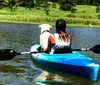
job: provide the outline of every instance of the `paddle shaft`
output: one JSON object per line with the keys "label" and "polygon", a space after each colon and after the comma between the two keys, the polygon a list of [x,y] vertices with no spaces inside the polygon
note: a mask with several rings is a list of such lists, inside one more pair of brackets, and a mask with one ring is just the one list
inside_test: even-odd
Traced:
{"label": "paddle shaft", "polygon": [[72,49],[72,51],[91,51],[93,49],[89,48],[83,48],[79,49]]}
{"label": "paddle shaft", "polygon": [[[79,49],[70,49],[73,51],[90,51],[92,49],[90,48],[83,48]],[[39,52],[24,52],[16,53],[16,55],[21,55],[26,54],[39,53],[43,53],[43,51]]]}
{"label": "paddle shaft", "polygon": [[[17,52],[11,49],[4,49],[0,50],[0,60],[9,60],[13,58],[17,55],[29,54],[36,53],[45,53],[43,52]],[[97,54],[100,54],[100,45],[97,45],[92,48],[88,48],[74,49],[69,49],[67,50],[76,51],[91,51]]]}
{"label": "paddle shaft", "polygon": [[27,54],[38,53],[43,53],[43,51],[39,52],[21,52],[17,54],[19,55]]}
{"label": "paddle shaft", "polygon": [[18,53],[22,55],[23,54],[30,54],[32,52],[22,52]]}

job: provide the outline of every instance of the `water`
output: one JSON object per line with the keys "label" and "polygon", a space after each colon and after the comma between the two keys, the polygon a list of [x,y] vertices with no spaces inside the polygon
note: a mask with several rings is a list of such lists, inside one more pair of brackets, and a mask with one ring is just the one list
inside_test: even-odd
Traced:
{"label": "water", "polygon": [[[70,73],[48,68],[37,63],[32,60],[29,54],[25,55],[19,55],[12,59],[13,60],[4,61],[0,61],[0,85],[86,85],[100,85],[100,77],[99,75],[97,81],[92,81],[85,78],[81,76]],[[0,27],[0,49],[6,49],[10,48],[18,52],[21,52],[26,51],[24,52],[30,51],[31,44],[39,43],[40,27],[39,29],[38,25],[18,24],[2,24],[1,22]],[[87,28],[89,29],[83,28],[69,27],[68,26],[67,31],[73,35],[72,49],[73,48],[79,48],[92,47],[98,44],[100,44],[100,29],[94,28]],[[96,54],[90,51],[86,52],[80,52],[90,57],[99,62],[100,62],[100,55],[98,54]],[[55,27],[53,27],[52,32],[53,34],[55,31]],[[100,75],[100,73],[98,74]]]}

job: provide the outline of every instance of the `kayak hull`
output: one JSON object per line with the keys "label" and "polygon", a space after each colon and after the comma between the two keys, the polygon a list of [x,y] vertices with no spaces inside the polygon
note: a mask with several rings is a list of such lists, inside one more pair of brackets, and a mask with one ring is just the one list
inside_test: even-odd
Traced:
{"label": "kayak hull", "polygon": [[[38,53],[34,53],[36,54],[32,53],[31,55],[32,59],[33,59],[39,63],[48,67],[49,67],[61,70],[68,72],[70,72],[81,75],[88,78],[89,79],[93,80],[97,80],[99,68],[99,63],[88,57],[79,53],[80,52],[71,52],[73,53],[61,54],[54,54]],[[31,52],[37,51],[37,48],[41,45],[36,44],[31,47]]]}

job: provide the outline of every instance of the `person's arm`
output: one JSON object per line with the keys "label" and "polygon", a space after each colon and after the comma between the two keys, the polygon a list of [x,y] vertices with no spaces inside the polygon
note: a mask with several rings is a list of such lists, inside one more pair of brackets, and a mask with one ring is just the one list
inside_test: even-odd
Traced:
{"label": "person's arm", "polygon": [[70,41],[70,46],[72,43],[72,37],[74,37],[70,34],[69,33]]}
{"label": "person's arm", "polygon": [[48,46],[47,50],[50,51],[51,51],[52,46],[56,44],[54,43],[56,43],[54,38],[51,34],[48,39]]}

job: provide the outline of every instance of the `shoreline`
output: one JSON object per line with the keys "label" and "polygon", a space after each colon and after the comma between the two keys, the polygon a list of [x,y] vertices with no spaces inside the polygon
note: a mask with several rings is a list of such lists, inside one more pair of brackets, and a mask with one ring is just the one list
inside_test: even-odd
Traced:
{"label": "shoreline", "polygon": [[[45,22],[47,23],[43,22],[45,23],[41,22],[43,23],[37,22],[25,22],[21,21],[23,22],[18,21],[20,22],[14,21],[0,21],[0,23],[9,24],[39,24],[37,25],[42,24],[49,24],[53,26],[56,24],[52,22],[47,22],[49,23]],[[67,26],[76,27],[88,28],[92,28],[88,25],[82,24],[67,24]],[[93,29],[94,28],[100,28],[100,25],[94,25]]]}
{"label": "shoreline", "polygon": [[[66,20],[67,24],[67,26],[82,27],[92,28],[89,25],[91,22],[93,26],[93,28],[100,28],[100,20],[98,16],[100,15],[100,13],[96,13],[95,10],[96,6],[79,5],[76,6],[76,7],[77,9],[75,13],[71,13],[70,11],[63,11],[59,9],[57,9],[50,7],[49,15],[46,15],[42,8],[39,9],[33,8],[30,10],[26,9],[23,7],[18,7],[15,12],[11,12],[9,9],[5,7],[0,10],[0,23],[9,23],[24,24],[42,24],[46,23],[48,24],[55,25],[56,20],[60,18],[64,18],[62,19]],[[94,10],[89,10],[92,9]]]}

